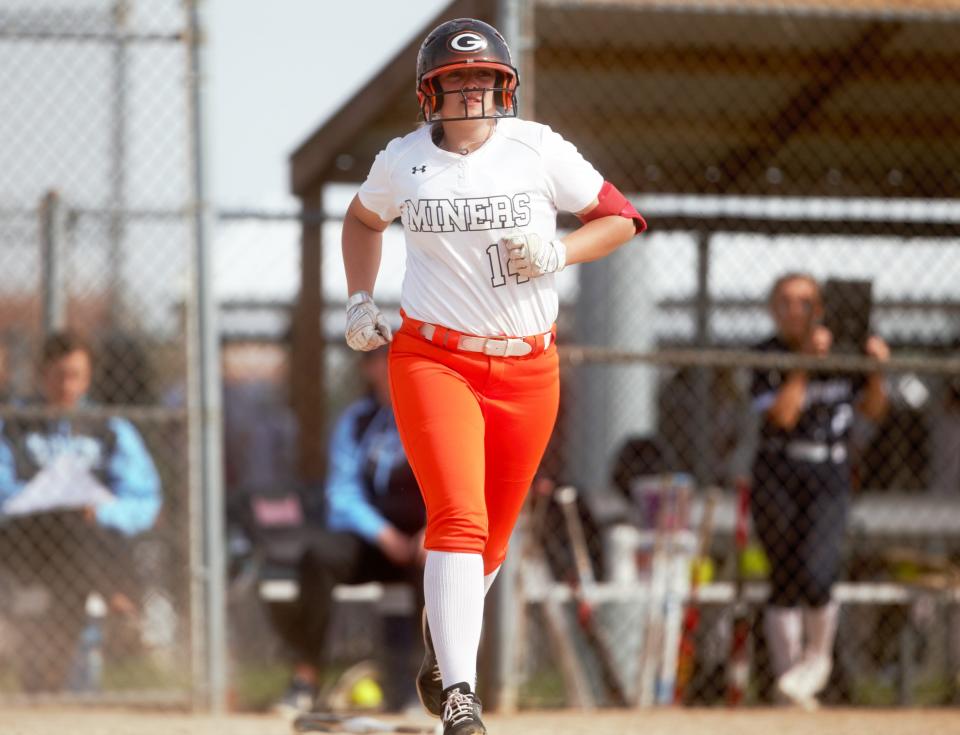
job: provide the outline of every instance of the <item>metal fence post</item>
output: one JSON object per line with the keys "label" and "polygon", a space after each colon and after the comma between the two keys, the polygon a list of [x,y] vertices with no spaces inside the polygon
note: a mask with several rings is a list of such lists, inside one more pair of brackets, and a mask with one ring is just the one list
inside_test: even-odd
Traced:
{"label": "metal fence post", "polygon": [[534,3],[524,0],[498,0],[497,7],[496,25],[506,40],[510,48],[514,63],[518,71],[521,86],[519,91],[520,103],[519,107],[523,117],[530,120],[534,119],[534,89],[533,76],[534,72],[533,55],[534,45],[533,37]]}
{"label": "metal fence post", "polygon": [[503,562],[498,579],[487,598],[492,604],[493,611],[486,619],[495,625],[492,633],[491,660],[488,669],[490,674],[488,687],[493,696],[492,709],[502,713],[516,712],[518,706],[520,673],[517,669],[516,649],[521,643],[522,630],[521,625],[526,616],[520,607],[523,603],[521,596],[517,594],[521,561],[517,554],[526,544],[537,542],[528,538],[528,511],[524,511],[511,537],[510,544],[512,551]]}
{"label": "metal fence post", "polygon": [[204,579],[204,626],[207,705],[212,712],[221,713],[226,710],[227,678],[225,539],[225,516],[222,467],[222,408],[219,342],[215,299],[212,286],[212,242],[213,217],[207,184],[205,111],[203,30],[198,0],[188,2],[189,24],[189,87],[192,145],[194,228],[194,307],[193,314],[197,366],[188,366],[196,372],[194,406],[199,405],[199,418],[196,410],[192,411],[194,435],[199,439],[200,484],[202,489]]}
{"label": "metal fence post", "polygon": [[[710,483],[714,469],[713,440],[711,433],[712,393],[711,384],[716,374],[712,369],[705,367],[696,368],[692,388],[696,397],[695,404],[694,424],[697,428],[692,440],[695,448],[692,469],[698,486],[702,488]],[[700,231],[697,235],[697,291],[695,296],[694,317],[695,330],[694,335],[695,344],[703,349],[709,347],[711,342],[710,327],[711,300],[710,291],[710,260],[711,234],[706,231]]]}
{"label": "metal fence post", "polygon": [[112,72],[111,147],[110,154],[111,176],[111,211],[109,229],[109,262],[108,267],[111,279],[108,317],[115,326],[123,318],[125,277],[123,271],[124,258],[123,247],[126,226],[123,214],[127,207],[127,95],[129,84],[129,57],[127,36],[129,24],[130,0],[115,0],[111,11],[116,37],[113,51]]}
{"label": "metal fence post", "polygon": [[[519,684],[514,652],[522,634],[517,616],[518,604],[516,590],[519,561],[514,555],[509,555],[501,567],[501,579],[490,597],[494,607],[493,613],[488,619],[495,623],[493,655],[490,670],[493,675],[490,682],[490,689],[494,694],[494,707],[500,712],[514,712],[517,707]],[[520,71],[521,79],[533,64],[525,64],[527,39],[524,35],[524,22],[525,0],[498,0],[497,25],[513,49],[514,62]],[[521,519],[512,536],[511,545],[516,551],[526,542],[522,538],[525,519]]]}
{"label": "metal fence post", "polygon": [[59,194],[51,189],[43,198],[40,205],[40,219],[42,262],[42,324],[45,335],[63,329],[66,323],[66,295],[64,285],[64,256],[67,228],[67,219],[66,208]]}

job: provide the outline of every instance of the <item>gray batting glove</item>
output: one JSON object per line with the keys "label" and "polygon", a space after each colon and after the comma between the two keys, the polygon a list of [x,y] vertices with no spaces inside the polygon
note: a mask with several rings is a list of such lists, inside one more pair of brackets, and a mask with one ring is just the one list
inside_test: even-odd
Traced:
{"label": "gray batting glove", "polygon": [[530,233],[509,236],[501,240],[507,250],[509,272],[530,277],[537,277],[562,270],[566,264],[566,247],[561,240],[544,241],[536,233]]}
{"label": "gray batting glove", "polygon": [[392,340],[392,331],[384,316],[374,302],[370,294],[365,291],[358,291],[348,298],[346,309],[346,322],[345,337],[350,348],[357,351],[370,351],[388,343]]}

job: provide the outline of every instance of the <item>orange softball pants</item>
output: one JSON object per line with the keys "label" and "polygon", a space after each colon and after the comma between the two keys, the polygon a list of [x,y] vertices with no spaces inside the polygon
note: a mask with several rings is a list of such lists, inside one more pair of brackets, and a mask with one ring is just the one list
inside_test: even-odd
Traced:
{"label": "orange softball pants", "polygon": [[425,547],[430,550],[482,554],[485,575],[500,567],[506,555],[510,536],[553,429],[557,416],[559,397],[559,368],[556,347],[552,342],[545,351],[521,357],[497,357],[442,347],[426,341],[417,330],[420,323],[407,317],[391,344],[389,362],[391,396],[400,437],[424,498],[427,514]]}

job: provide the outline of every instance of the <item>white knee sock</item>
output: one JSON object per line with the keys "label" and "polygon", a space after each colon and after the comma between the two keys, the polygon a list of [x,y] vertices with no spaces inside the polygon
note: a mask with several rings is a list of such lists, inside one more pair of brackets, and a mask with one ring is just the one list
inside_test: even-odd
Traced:
{"label": "white knee sock", "polygon": [[802,608],[769,606],[764,610],[764,628],[772,668],[775,677],[781,676],[799,660],[802,654],[803,632]]}
{"label": "white knee sock", "polygon": [[802,704],[816,704],[815,697],[827,686],[832,668],[832,652],[838,617],[838,607],[834,602],[818,608],[807,608],[802,611],[802,621],[806,639],[801,658],[788,672],[779,679],[778,684],[781,691],[796,702]]}
{"label": "white knee sock", "polygon": [[462,682],[475,686],[477,657],[482,626],[485,585],[482,555],[476,554],[435,551],[428,551],[424,573],[424,594],[431,636],[442,676],[443,688]]}
{"label": "white knee sock", "polygon": [[499,572],[501,567],[499,567],[490,573],[484,576],[484,596],[486,596],[490,589]]}
{"label": "white knee sock", "polygon": [[837,626],[839,609],[837,603],[831,602],[825,606],[817,608],[806,608],[803,612],[803,619],[806,636],[805,655],[809,657],[824,658],[831,662]]}

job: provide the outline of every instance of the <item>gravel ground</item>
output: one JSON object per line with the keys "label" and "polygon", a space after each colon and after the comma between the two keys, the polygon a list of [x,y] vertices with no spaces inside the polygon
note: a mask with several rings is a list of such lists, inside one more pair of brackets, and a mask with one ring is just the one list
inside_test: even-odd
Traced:
{"label": "gravel ground", "polygon": [[[553,711],[506,716],[490,715],[485,719],[491,735],[685,735],[867,735],[960,735],[960,710],[854,710],[832,709],[811,713],[784,710],[756,709],[738,711],[685,709],[643,713],[603,712],[588,714]],[[289,723],[275,717],[257,716],[233,716],[221,718],[122,711],[9,709],[0,714],[0,734],[5,735],[291,735]]]}

